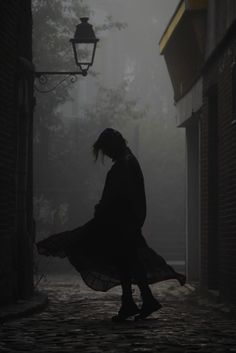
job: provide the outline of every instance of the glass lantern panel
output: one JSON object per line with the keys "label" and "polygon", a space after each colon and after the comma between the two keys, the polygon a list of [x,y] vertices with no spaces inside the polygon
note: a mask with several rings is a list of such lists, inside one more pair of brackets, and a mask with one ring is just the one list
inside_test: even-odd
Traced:
{"label": "glass lantern panel", "polygon": [[94,44],[92,43],[86,44],[88,43],[78,43],[80,44],[76,44],[77,57],[79,64],[84,65],[91,65],[93,60],[93,58]]}

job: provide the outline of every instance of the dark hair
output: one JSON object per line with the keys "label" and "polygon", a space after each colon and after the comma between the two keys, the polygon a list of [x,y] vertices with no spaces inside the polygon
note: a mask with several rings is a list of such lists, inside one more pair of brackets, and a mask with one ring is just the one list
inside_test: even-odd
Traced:
{"label": "dark hair", "polygon": [[126,147],[126,141],[123,137],[120,132],[114,129],[110,128],[106,128],[99,136],[96,142],[94,143],[93,148],[93,153],[95,157],[95,160],[97,160],[100,152],[104,155],[106,152],[110,154],[114,157],[118,156]]}

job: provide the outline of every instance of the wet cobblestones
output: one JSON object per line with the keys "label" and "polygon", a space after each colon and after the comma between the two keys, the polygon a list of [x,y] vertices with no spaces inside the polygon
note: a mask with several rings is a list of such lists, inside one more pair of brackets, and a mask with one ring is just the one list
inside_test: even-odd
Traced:
{"label": "wet cobblestones", "polygon": [[[49,306],[41,313],[2,324],[0,334],[0,352],[8,353],[17,352],[58,352],[97,353],[103,352],[116,353],[134,352],[138,353],[165,352],[208,352],[215,353],[219,352],[230,353],[236,352],[236,321],[227,317],[217,307],[210,305],[199,305],[199,301],[193,295],[193,286],[180,287],[175,280],[152,286],[155,295],[160,298],[163,308],[145,320],[139,322],[129,321],[122,324],[112,323],[110,319],[112,315],[116,314],[120,304],[120,289],[116,288],[106,293],[95,292],[89,289],[80,281],[78,276],[64,277],[50,278],[41,284],[40,289],[49,292]],[[135,299],[139,301],[138,292],[135,288]]]}

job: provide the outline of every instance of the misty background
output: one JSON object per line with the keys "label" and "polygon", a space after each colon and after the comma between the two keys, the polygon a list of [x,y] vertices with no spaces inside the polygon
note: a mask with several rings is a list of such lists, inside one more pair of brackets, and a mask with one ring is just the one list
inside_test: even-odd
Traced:
{"label": "misty background", "polygon": [[[33,0],[34,30],[34,61],[37,71],[77,70],[69,40],[73,36],[80,17],[88,16],[100,41],[96,52],[94,64],[87,77],[79,77],[74,84],[68,79],[50,93],[39,93],[60,81],[61,77],[50,79],[47,86],[43,87],[36,82],[36,103],[34,131],[34,210],[36,225],[36,242],[50,234],[78,227],[93,217],[94,206],[99,200],[102,192],[106,174],[112,163],[107,159],[95,163],[92,153],[92,145],[105,127],[114,127],[121,132],[139,161],[144,174],[147,200],[147,217],[143,232],[149,244],[178,270],[184,271],[185,251],[185,143],[184,130],[176,128],[176,123],[172,88],[163,57],[159,53],[158,42],[178,3],[178,0],[80,0],[56,0],[52,1],[40,0]],[[72,268],[66,260],[54,259],[47,271],[68,271]],[[36,271],[42,272],[45,258],[36,255]]]}

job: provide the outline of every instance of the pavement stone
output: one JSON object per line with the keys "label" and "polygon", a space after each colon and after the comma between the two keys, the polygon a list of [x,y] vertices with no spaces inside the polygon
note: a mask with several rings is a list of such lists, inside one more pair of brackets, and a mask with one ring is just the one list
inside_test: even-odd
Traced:
{"label": "pavement stone", "polygon": [[40,311],[45,308],[48,302],[48,296],[46,292],[35,291],[31,297],[27,299],[22,300],[18,300],[16,303],[3,306],[0,307],[0,323],[4,323],[5,321],[14,320],[14,319],[33,314],[36,312]]}
{"label": "pavement stone", "polygon": [[[40,283],[40,290],[48,292],[49,304],[42,312],[33,315],[2,323],[0,331],[0,352],[8,353],[17,352],[58,352],[97,353],[103,352],[116,353],[123,353],[130,352],[134,353],[173,352],[190,353],[194,352],[229,353],[236,352],[236,320],[231,318],[222,311],[222,305],[211,304],[199,297],[194,286],[187,284],[182,288],[175,280],[166,281],[151,286],[155,296],[159,298],[163,306],[161,310],[144,320],[136,322],[129,320],[124,323],[114,323],[109,319],[118,312],[120,304],[120,287],[115,288],[106,293],[92,291],[85,285],[78,275],[73,273],[69,276],[49,276]],[[139,292],[135,286],[134,294],[135,300],[140,304]]]}

